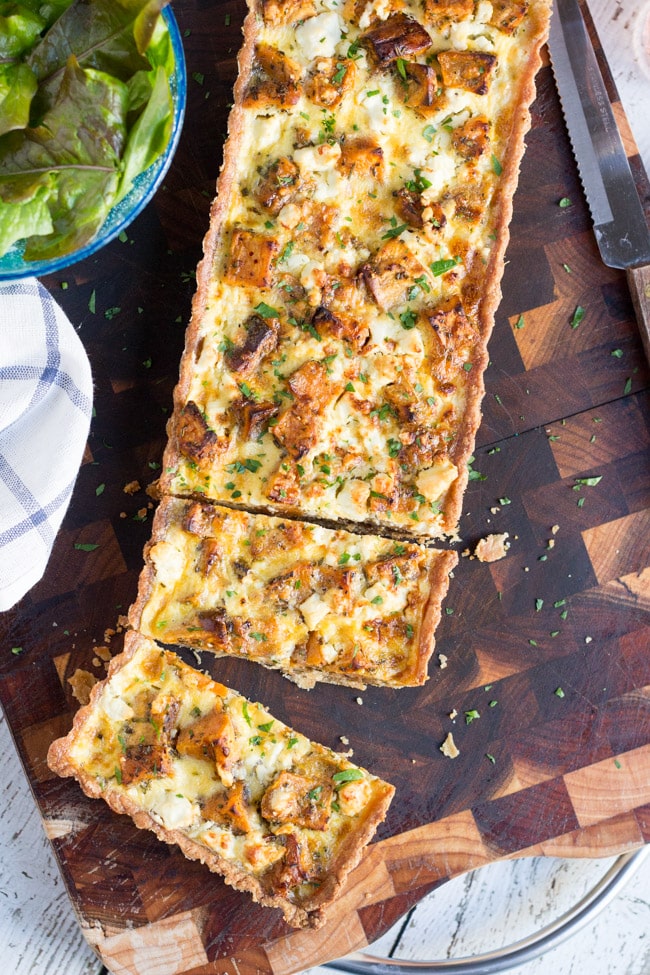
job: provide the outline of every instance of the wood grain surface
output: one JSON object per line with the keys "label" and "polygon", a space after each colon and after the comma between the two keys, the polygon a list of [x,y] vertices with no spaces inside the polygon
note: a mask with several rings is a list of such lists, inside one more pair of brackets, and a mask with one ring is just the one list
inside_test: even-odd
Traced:
{"label": "wood grain surface", "polygon": [[[214,186],[244,11],[239,1],[180,0],[174,6],[185,37],[190,93],[185,134],[164,188],[125,236],[88,261],[45,281],[77,327],[94,366],[96,415],[72,503],[43,581],[0,624],[0,697],[85,934],[114,975],[205,975],[209,973],[296,972],[369,943],[433,887],[462,872],[498,859],[528,855],[605,856],[650,840],[650,513],[648,373],[624,276],[601,265],[547,67],[542,70],[515,209],[502,304],[491,344],[484,415],[462,521],[463,551],[490,531],[508,531],[512,545],[506,560],[489,566],[464,557],[455,573],[438,639],[438,656],[424,689],[364,691],[360,705],[354,692],[332,686],[305,693],[277,675],[240,661],[202,661],[214,676],[267,705],[282,719],[333,748],[349,737],[356,760],[395,784],[399,792],[386,822],[322,931],[291,933],[275,912],[255,907],[221,881],[48,772],[44,759],[50,740],[68,730],[76,705],[67,679],[78,668],[103,675],[102,646],[120,650],[119,619],[133,599],[153,510],[145,489],[158,470],[203,233]],[[445,758],[438,748],[451,729],[461,752],[456,761]],[[650,195],[639,159],[631,157],[647,209]],[[578,305],[586,312],[576,328],[571,324]]]}

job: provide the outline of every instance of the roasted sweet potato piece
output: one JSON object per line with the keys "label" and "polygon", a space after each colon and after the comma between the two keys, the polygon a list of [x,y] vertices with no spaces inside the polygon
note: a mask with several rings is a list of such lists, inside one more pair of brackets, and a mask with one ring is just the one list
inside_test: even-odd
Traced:
{"label": "roasted sweet potato piece", "polygon": [[291,832],[284,835],[285,850],[283,858],[274,864],[260,879],[263,886],[274,895],[286,896],[292,889],[309,880],[313,872],[313,862],[308,852],[301,845],[295,833]]}
{"label": "roasted sweet potato piece", "polygon": [[358,352],[367,342],[370,333],[369,328],[366,324],[359,322],[352,316],[343,314],[334,314],[327,308],[320,306],[316,311],[312,319],[313,326],[320,335],[331,335],[346,342]]}
{"label": "roasted sweet potato piece", "polygon": [[375,254],[371,261],[363,265],[359,271],[368,289],[376,302],[382,310],[387,310],[406,300],[409,288],[412,286],[414,279],[426,273],[424,266],[417,260],[402,241],[398,239],[391,239]]}
{"label": "roasted sweet potato piece", "polygon": [[345,92],[349,90],[352,86],[356,70],[353,60],[320,57],[316,59],[313,69],[305,85],[306,94],[313,102],[323,108],[332,108],[339,104]]}
{"label": "roasted sweet potato piece", "polygon": [[278,251],[278,243],[275,238],[240,228],[234,228],[232,235],[228,263],[225,270],[224,279],[228,284],[240,285],[264,288],[273,286],[273,261]]}
{"label": "roasted sweet potato piece", "polygon": [[330,386],[324,366],[319,362],[310,360],[297,369],[290,378],[288,384],[295,401],[282,413],[273,429],[273,436],[279,446],[283,447],[294,460],[299,460],[316,445],[320,428],[322,415],[330,400]]}
{"label": "roasted sweet potato piece", "polygon": [[426,114],[442,108],[446,99],[445,93],[439,78],[434,68],[424,64],[405,62],[404,67],[405,79],[400,72],[397,90],[401,95],[405,104],[421,114]]}
{"label": "roasted sweet potato piece", "polygon": [[278,214],[284,205],[294,199],[300,188],[300,171],[295,162],[290,157],[280,157],[268,167],[261,181],[254,190],[254,195],[257,200],[274,215]]}
{"label": "roasted sweet potato piece", "polygon": [[383,150],[374,139],[367,137],[360,137],[355,139],[346,140],[341,146],[341,154],[339,162],[340,169],[349,176],[353,174],[363,177],[371,177],[381,181],[383,174]]}
{"label": "roasted sweet potato piece", "polygon": [[264,107],[289,108],[297,103],[301,95],[299,83],[302,78],[302,69],[298,63],[294,61],[277,48],[265,43],[261,43],[256,46],[250,80],[243,102],[245,107]]}
{"label": "roasted sweet potato piece", "polygon": [[290,824],[302,828],[320,830],[326,829],[331,812],[331,805],[334,793],[332,784],[326,780],[320,780],[294,773],[282,771],[262,796],[260,808],[261,814],[269,823]]}
{"label": "roasted sweet potato piece", "polygon": [[308,562],[299,562],[291,569],[270,580],[266,585],[265,591],[269,599],[276,599],[287,605],[294,606],[304,601],[312,591],[315,578],[317,574],[317,567]]}
{"label": "roasted sweet potato piece", "polygon": [[247,834],[253,828],[252,807],[248,798],[246,783],[239,779],[224,793],[218,793],[207,800],[203,806],[201,813],[203,819],[208,820],[231,827],[235,835]]}
{"label": "roasted sweet potato piece", "polygon": [[419,192],[410,190],[405,187],[396,192],[396,210],[399,217],[405,221],[412,227],[419,229],[423,228],[423,222],[422,213],[424,206]]}
{"label": "roasted sweet potato piece", "polygon": [[300,480],[298,472],[295,467],[286,461],[283,461],[275,472],[269,476],[266,486],[266,495],[270,500],[279,504],[293,505],[298,503],[300,496],[299,484]]}
{"label": "roasted sweet potato piece", "polygon": [[222,444],[215,432],[209,428],[203,414],[194,401],[189,400],[179,413],[176,422],[176,435],[180,452],[185,456],[196,462],[213,460],[222,448]]}
{"label": "roasted sweet potato piece", "polygon": [[463,367],[471,358],[477,338],[477,334],[466,314],[459,296],[452,295],[426,315],[431,326],[433,337],[432,359],[434,376],[441,381],[446,382],[453,381]]}
{"label": "roasted sweet potato piece", "polygon": [[265,22],[273,27],[292,23],[309,18],[316,13],[316,6],[314,0],[263,0],[263,17]]}
{"label": "roasted sweet potato piece", "polygon": [[246,334],[243,343],[228,350],[224,356],[226,364],[230,370],[241,375],[250,375],[257,370],[263,358],[277,347],[279,332],[279,323],[277,319],[263,317],[257,314],[252,314],[245,323]]}
{"label": "roasted sweet potato piece", "polygon": [[489,145],[489,121],[483,117],[469,118],[464,124],[454,129],[452,133],[452,142],[457,152],[463,159],[470,160],[480,157],[487,149]]}
{"label": "roasted sweet potato piece", "polygon": [[256,439],[263,433],[269,420],[279,412],[279,405],[272,402],[256,402],[250,399],[243,398],[234,402],[231,407],[231,411],[239,428],[242,439],[247,440]]}
{"label": "roasted sweet potato piece", "polygon": [[120,736],[120,743],[123,753],[120,758],[121,783],[128,785],[161,775],[169,774],[171,770],[171,761],[169,753],[169,740],[180,709],[180,701],[160,694],[145,709],[145,717],[125,723]]}
{"label": "roasted sweet potato piece", "polygon": [[481,95],[486,94],[491,75],[497,63],[497,57],[488,53],[477,51],[460,51],[449,50],[438,53],[438,61],[440,65],[444,86],[463,89]]}
{"label": "roasted sweet potato piece", "polygon": [[212,505],[195,502],[189,507],[182,527],[187,531],[200,537],[210,537],[213,532],[213,519],[216,512]]}
{"label": "roasted sweet potato piece", "polygon": [[469,17],[474,12],[474,0],[425,0],[424,6],[426,22],[433,28],[437,30],[443,29],[452,23]]}
{"label": "roasted sweet potato piece", "polygon": [[415,20],[406,14],[400,12],[392,14],[385,20],[377,23],[362,35],[363,42],[370,47],[376,58],[382,64],[388,64],[398,59],[408,59],[416,57],[430,48],[432,42],[428,32]]}
{"label": "roasted sweet potato piece", "polygon": [[232,768],[238,759],[238,751],[235,733],[231,720],[228,714],[218,708],[199,718],[193,725],[183,728],[179,734],[174,746],[179,754],[215,762],[219,776],[225,786],[231,786],[233,782]]}
{"label": "roasted sweet potato piece", "polygon": [[403,580],[411,580],[416,578],[421,570],[418,563],[419,555],[418,551],[409,551],[401,555],[393,554],[374,563],[367,565],[365,570],[367,579],[371,585],[380,582],[388,587],[399,586]]}
{"label": "roasted sweet potato piece", "polygon": [[524,0],[492,0],[493,12],[489,24],[505,33],[511,34],[515,32],[525,17],[528,9],[529,4]]}
{"label": "roasted sweet potato piece", "polygon": [[454,200],[455,215],[468,222],[474,223],[480,220],[485,210],[485,194],[479,185],[467,183],[449,197]]}

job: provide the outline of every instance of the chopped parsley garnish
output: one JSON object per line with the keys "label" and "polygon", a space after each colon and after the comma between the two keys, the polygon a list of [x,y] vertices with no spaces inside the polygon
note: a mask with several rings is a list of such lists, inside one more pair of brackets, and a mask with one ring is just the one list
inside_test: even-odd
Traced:
{"label": "chopped parsley garnish", "polygon": [[394,217],[391,220],[392,227],[384,233],[381,238],[383,240],[393,239],[398,237],[409,227],[406,223],[399,225]]}
{"label": "chopped parsley garnish", "polygon": [[480,717],[480,713],[476,709],[472,709],[464,712],[465,716],[466,724],[469,724]]}
{"label": "chopped parsley garnish", "polygon": [[280,312],[276,309],[261,301],[253,310],[259,314],[262,318],[280,318]]}
{"label": "chopped parsley garnish", "polygon": [[332,778],[336,785],[352,781],[357,781],[363,779],[363,773],[358,769],[354,768],[350,768],[339,771],[333,774]]}
{"label": "chopped parsley garnish", "polygon": [[336,71],[331,80],[333,85],[340,85],[345,77],[347,70],[347,66],[343,63],[337,61],[336,67]]}
{"label": "chopped parsley garnish", "polygon": [[388,447],[389,455],[392,458],[396,457],[399,453],[402,447],[401,441],[395,438],[390,438],[387,442]]}
{"label": "chopped parsley garnish", "polygon": [[583,319],[585,315],[585,310],[582,306],[578,305],[575,310],[570,323],[571,328],[575,329],[579,326]]}
{"label": "chopped parsley garnish", "polygon": [[422,134],[425,139],[429,142],[433,142],[433,137],[436,133],[436,129],[433,125],[429,124],[423,129]]}
{"label": "chopped parsley garnish", "polygon": [[451,258],[447,259],[443,259],[433,262],[429,265],[434,276],[440,276],[455,267],[455,266],[461,262],[456,258]]}
{"label": "chopped parsley garnish", "polygon": [[414,328],[417,322],[417,314],[410,309],[408,309],[399,315],[399,317],[402,327],[407,330],[410,330]]}
{"label": "chopped parsley garnish", "polygon": [[268,722],[267,723],[258,725],[258,728],[262,731],[266,733],[270,732],[271,729],[274,723],[274,720],[272,720]]}

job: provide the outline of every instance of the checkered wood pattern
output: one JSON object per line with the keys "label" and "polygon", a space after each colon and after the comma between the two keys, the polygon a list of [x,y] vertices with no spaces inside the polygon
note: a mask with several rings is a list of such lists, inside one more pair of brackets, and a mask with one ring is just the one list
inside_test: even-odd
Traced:
{"label": "checkered wood pattern", "polygon": [[[288,975],[368,944],[436,884],[498,858],[534,855],[605,856],[650,841],[650,511],[648,375],[624,277],[600,263],[548,66],[542,70],[515,210],[502,303],[491,344],[485,405],[474,467],[485,479],[470,482],[462,522],[463,551],[489,532],[510,532],[508,558],[491,566],[461,557],[439,630],[438,655],[425,688],[363,692],[326,685],[305,693],[276,674],[238,660],[203,660],[213,676],[264,702],[278,717],[333,748],[347,736],[357,761],[397,785],[397,795],[387,819],[326,924],[319,932],[291,932],[275,912],[259,907],[192,862],[50,773],[44,760],[49,742],[67,731],[76,706],[67,678],[80,667],[102,677],[101,645],[118,653],[121,636],[110,632],[133,599],[153,511],[145,487],[157,474],[200,248],[219,160],[214,153],[225,125],[243,12],[241,3],[180,0],[174,5],[185,36],[190,80],[190,100],[184,138],[164,189],[121,242],[46,282],[70,315],[91,355],[96,388],[96,416],[71,507],[44,579],[0,624],[0,696],[85,934],[114,975],[207,975],[213,973]],[[629,135],[626,142],[646,206],[650,209],[649,187]],[[461,752],[456,760],[445,759],[438,748],[450,730]],[[586,310],[579,328],[569,324],[578,304]],[[133,494],[122,489],[137,479]]]}

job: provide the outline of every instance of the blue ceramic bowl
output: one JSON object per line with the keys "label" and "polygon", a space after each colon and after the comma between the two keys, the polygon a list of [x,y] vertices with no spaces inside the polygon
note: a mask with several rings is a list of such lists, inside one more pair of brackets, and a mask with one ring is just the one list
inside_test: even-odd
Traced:
{"label": "blue ceramic bowl", "polygon": [[175,63],[174,73],[170,80],[173,100],[173,122],[170,140],[164,152],[150,167],[136,178],[130,191],[110,212],[94,239],[82,248],[60,257],[44,260],[28,261],[23,258],[24,246],[18,243],[0,258],[0,282],[34,276],[41,276],[52,273],[89,257],[120,234],[142,211],[153,197],[163,180],[171,163],[180,138],[185,111],[187,88],[186,69],[181,34],[176,20],[169,6],[163,10],[163,16],[170,35]]}

